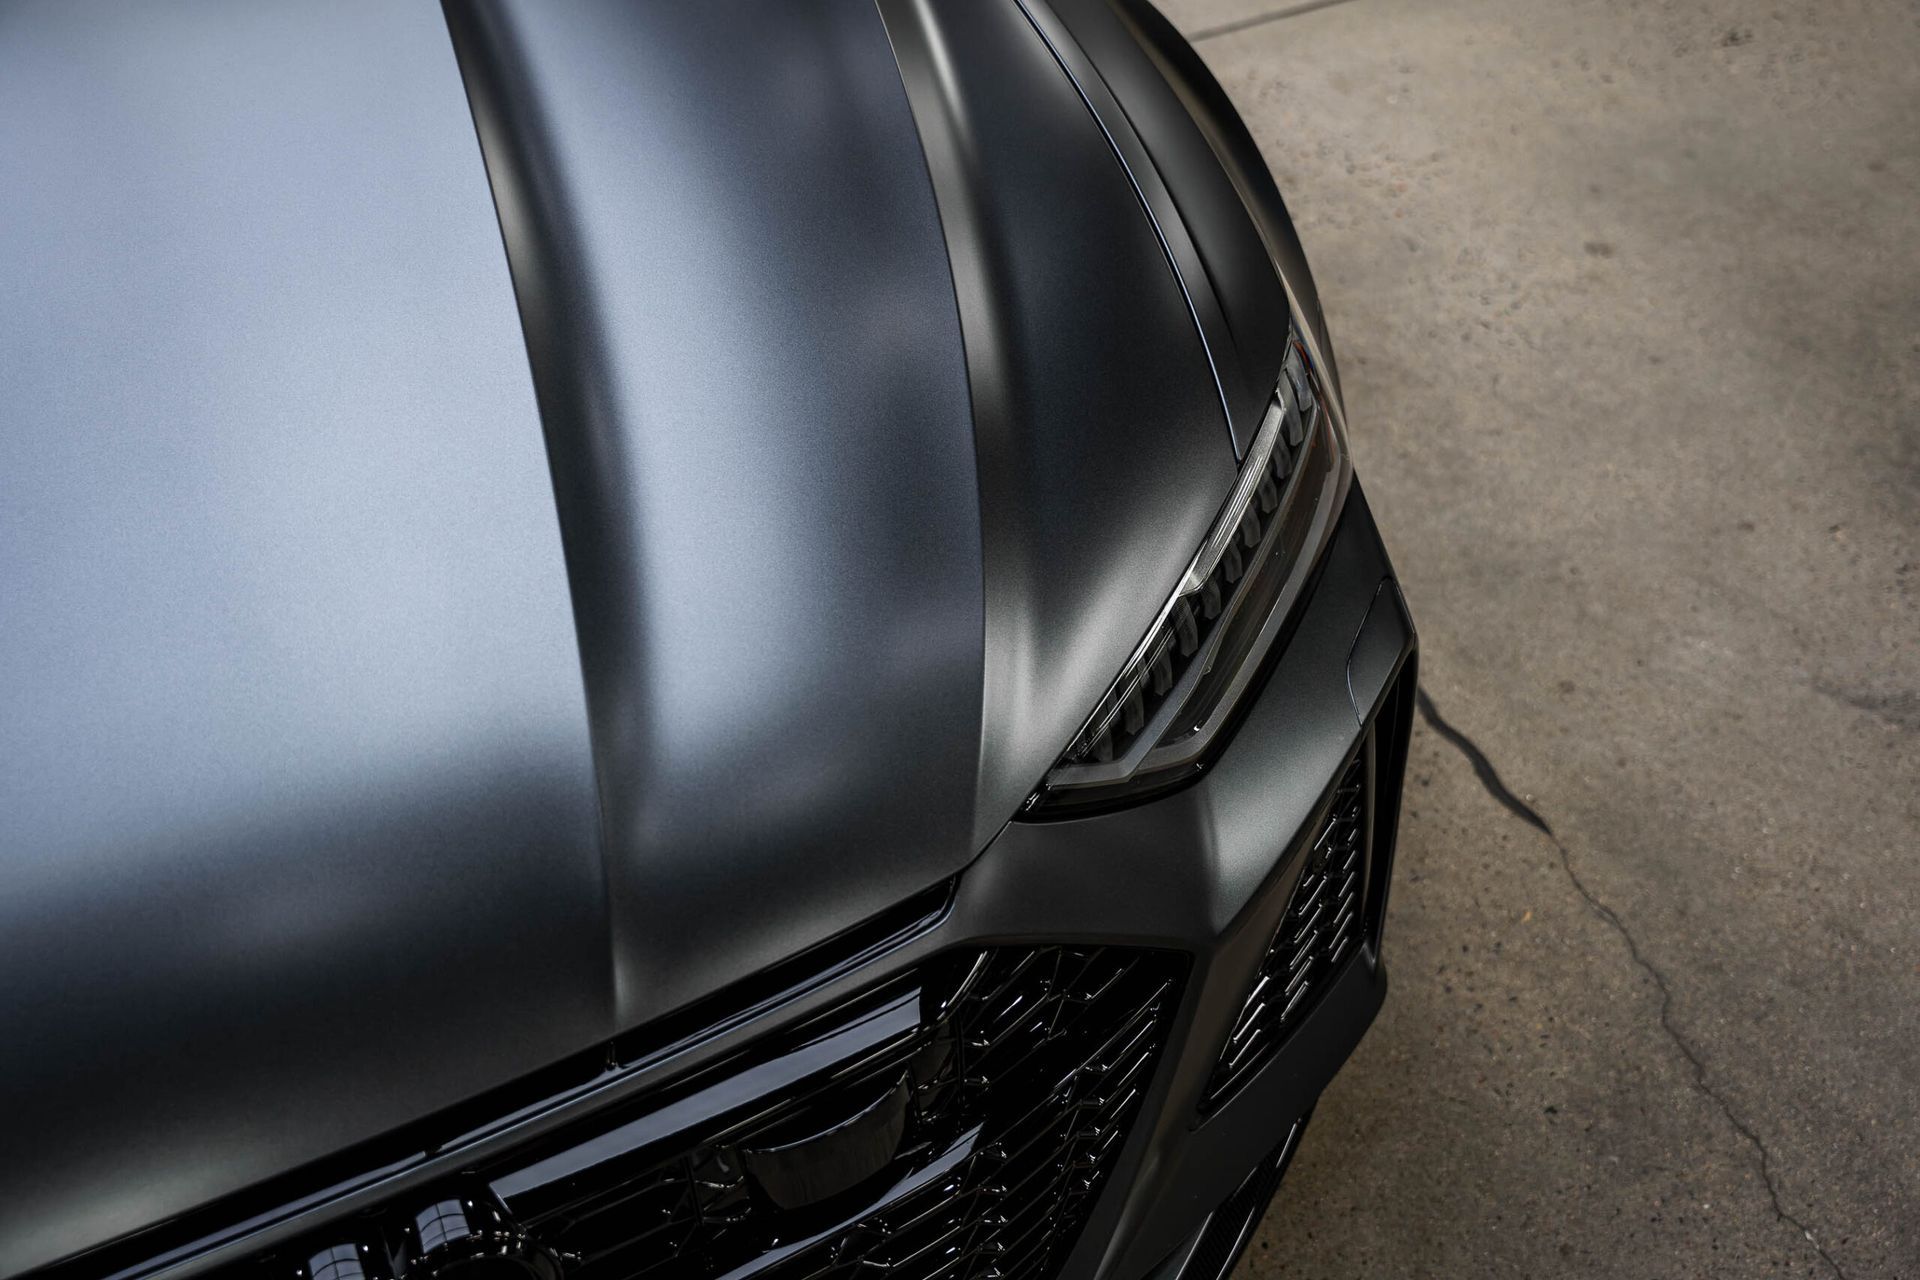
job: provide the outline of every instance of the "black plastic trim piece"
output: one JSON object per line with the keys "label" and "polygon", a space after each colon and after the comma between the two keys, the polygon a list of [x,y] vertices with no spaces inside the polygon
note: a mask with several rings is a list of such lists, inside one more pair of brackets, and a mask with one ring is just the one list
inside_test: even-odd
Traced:
{"label": "black plastic trim piece", "polygon": [[1312,1114],[1311,1109],[1294,1121],[1280,1145],[1256,1167],[1239,1188],[1210,1215],[1178,1270],[1164,1280],[1224,1280],[1232,1271],[1252,1239],[1280,1185],[1303,1136]]}
{"label": "black plastic trim piece", "polygon": [[830,983],[937,926],[950,908],[956,881],[948,879],[848,930],[798,953],[725,990],[616,1039],[612,1047],[614,1060],[630,1068],[676,1053],[694,1040],[711,1038],[766,1011]]}
{"label": "black plastic trim piece", "polygon": [[1392,877],[1412,726],[1418,694],[1418,650],[1409,649],[1390,688],[1374,711],[1374,735],[1375,767],[1372,788],[1371,839],[1375,848],[1369,866],[1368,895],[1368,936],[1376,953],[1383,947],[1384,927]]}

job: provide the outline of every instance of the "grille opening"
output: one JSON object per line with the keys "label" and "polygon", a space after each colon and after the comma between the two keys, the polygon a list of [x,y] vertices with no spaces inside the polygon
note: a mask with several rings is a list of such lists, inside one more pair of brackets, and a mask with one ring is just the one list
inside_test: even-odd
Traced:
{"label": "grille opening", "polygon": [[1363,916],[1366,870],[1367,786],[1371,736],[1335,784],[1331,804],[1303,853],[1305,864],[1247,996],[1227,1038],[1203,1102],[1206,1107],[1217,1106],[1263,1063],[1304,1019],[1345,962],[1357,954],[1365,926]]}

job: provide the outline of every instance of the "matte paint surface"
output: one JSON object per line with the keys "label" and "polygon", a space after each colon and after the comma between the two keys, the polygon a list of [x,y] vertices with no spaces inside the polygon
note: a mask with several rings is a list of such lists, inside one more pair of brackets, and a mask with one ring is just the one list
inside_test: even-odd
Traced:
{"label": "matte paint surface", "polygon": [[[701,998],[966,866],[1025,798],[1142,635],[1233,482],[1231,438],[1179,285],[1106,138],[1016,5],[932,20],[956,77],[939,86],[971,145],[967,169],[932,174],[880,14],[863,5],[487,3],[432,9],[144,10],[17,6],[0,15],[0,120],[36,123],[0,131],[0,584],[0,1020],[13,1040],[0,1066],[12,1126],[0,1176],[0,1274],[96,1243],[403,1125]],[[961,253],[943,221],[952,192],[978,211],[978,252]],[[967,298],[993,308],[993,327],[968,328]]]}
{"label": "matte paint surface", "polygon": [[[1256,153],[1249,168],[1235,147],[1238,117],[1220,112],[1208,91],[1216,88],[1186,48],[1149,6],[1105,0],[1051,0],[1050,8],[1087,55],[1124,109],[1124,128],[1132,130],[1163,179],[1202,264],[1200,271],[1217,298],[1231,336],[1227,349],[1213,352],[1234,416],[1237,443],[1242,450],[1251,443],[1280,372],[1290,321],[1286,295],[1272,267],[1270,252],[1247,209],[1270,195],[1269,209],[1282,209]],[[1306,279],[1304,264],[1288,262],[1294,280]],[[1274,239],[1291,239],[1285,216],[1269,220],[1287,231]],[[1265,182],[1266,191],[1255,191],[1254,175]],[[1244,198],[1235,181],[1249,188]],[[1273,256],[1286,252],[1276,243]]]}
{"label": "matte paint surface", "polygon": [[63,1254],[378,1133],[533,1069],[606,1034],[610,997],[589,743],[557,524],[509,278],[456,65],[437,10],[370,3],[324,8],[137,7],[107,16],[64,4],[13,5],[0,20],[0,382],[0,1100],[0,1275]]}
{"label": "matte paint surface", "polygon": [[1296,837],[1311,827],[1331,777],[1355,749],[1362,729],[1354,707],[1378,705],[1386,672],[1353,663],[1354,643],[1392,572],[1358,484],[1288,644],[1215,767],[1194,785],[1147,805],[1078,820],[1010,824],[960,879],[950,909],[934,927],[870,962],[660,1058],[536,1118],[437,1153],[366,1196],[344,1198],[197,1260],[181,1278],[311,1234],[317,1225],[416,1187],[419,1195],[453,1175],[676,1081],[688,1080],[951,948],[1025,938],[1072,938],[1179,950],[1192,958],[1167,1063],[1149,1082],[1142,1123],[1129,1136],[1112,1184],[1062,1271],[1064,1278],[1144,1276],[1197,1227],[1302,1113],[1364,1032],[1384,996],[1387,972],[1372,961],[1353,965],[1273,1060],[1197,1129],[1191,1121],[1217,1056],[1306,857]]}
{"label": "matte paint surface", "polygon": [[1050,6],[1086,51],[1125,108],[1127,118],[1166,181],[1218,294],[1233,335],[1236,359],[1215,356],[1240,374],[1239,393],[1263,405],[1277,374],[1289,318],[1282,276],[1300,303],[1302,323],[1312,328],[1337,391],[1340,376],[1314,280],[1282,197],[1256,143],[1206,65],[1149,0],[1050,0]]}
{"label": "matte paint surface", "polygon": [[978,852],[971,827],[980,709],[982,610],[978,509],[965,369],[940,226],[886,34],[872,9],[828,0],[770,6],[486,1],[447,8],[476,109],[520,296],[566,533],[606,819],[618,1022],[630,1027],[739,979],[954,873]]}
{"label": "matte paint surface", "polygon": [[977,831],[983,842],[1022,803],[1083,723],[1163,607],[1235,481],[1235,459],[1216,386],[1179,281],[1111,145],[1032,24],[1016,5],[887,0],[882,6],[923,137],[953,255],[978,444],[987,597],[984,702]]}

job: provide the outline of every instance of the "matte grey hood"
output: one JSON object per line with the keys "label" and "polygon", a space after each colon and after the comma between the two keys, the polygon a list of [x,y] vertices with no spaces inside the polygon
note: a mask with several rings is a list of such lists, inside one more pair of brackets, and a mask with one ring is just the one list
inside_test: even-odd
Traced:
{"label": "matte grey hood", "polygon": [[322,8],[8,6],[0,17],[0,637],[0,1275],[166,1217],[440,1108],[605,1037],[613,1017],[595,790],[562,548],[509,277],[456,65],[437,9],[371,2]]}
{"label": "matte grey hood", "polygon": [[[0,1164],[0,1275],[65,1256],[389,1132],[687,1005],[961,870],[1016,810],[1143,633],[1231,484],[1235,460],[1218,387],[1179,278],[1099,124],[1016,5],[945,24],[933,5],[711,4],[461,0],[439,9],[381,3],[99,13],[52,2],[0,12],[0,21],[0,728],[0,1088],[11,1126]],[[929,174],[928,129],[959,130],[968,163]],[[895,54],[889,36],[937,44],[948,78]]]}

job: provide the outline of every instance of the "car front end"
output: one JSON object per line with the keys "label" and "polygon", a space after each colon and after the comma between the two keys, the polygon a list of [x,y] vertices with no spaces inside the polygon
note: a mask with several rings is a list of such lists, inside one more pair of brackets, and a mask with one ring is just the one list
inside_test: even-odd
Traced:
{"label": "car front end", "polygon": [[[1359,480],[1325,320],[1291,225],[1253,144],[1190,48],[1136,0],[686,6],[448,0],[443,11],[263,12],[241,29],[116,30],[49,8],[4,53],[89,146],[120,135],[127,202],[58,139],[7,139],[35,194],[13,193],[11,274],[43,314],[6,332],[16,431],[2,481],[19,536],[4,568],[26,624],[0,640],[10,694],[0,1010],[22,1051],[0,1074],[22,1118],[0,1170],[0,1274],[310,1280],[854,1280],[1219,1280],[1236,1261],[1327,1086],[1385,999],[1382,937],[1416,685],[1416,634]],[[109,311],[88,260],[120,263]]]}

